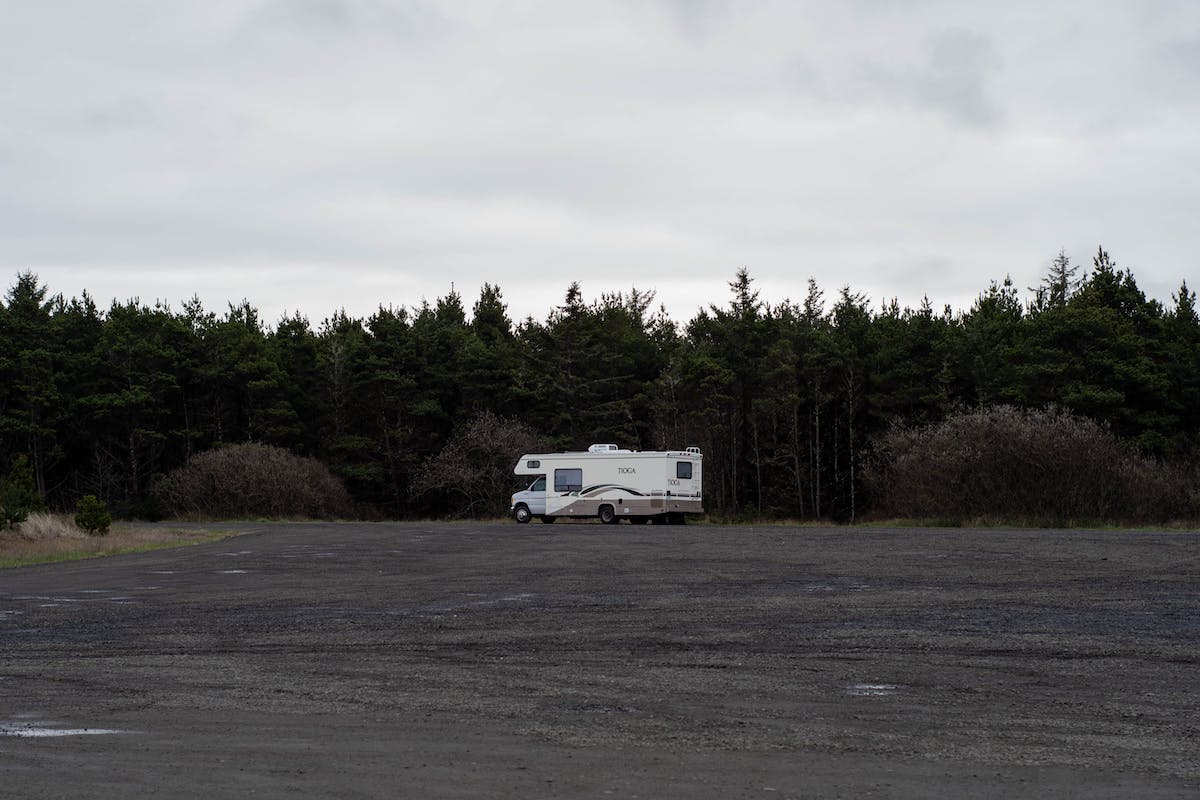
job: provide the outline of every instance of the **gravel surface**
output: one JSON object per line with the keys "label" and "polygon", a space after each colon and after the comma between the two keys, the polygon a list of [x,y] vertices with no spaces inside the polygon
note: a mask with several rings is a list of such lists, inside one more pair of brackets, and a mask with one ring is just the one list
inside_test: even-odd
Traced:
{"label": "gravel surface", "polygon": [[1018,797],[1200,797],[1200,533],[1162,532],[508,524],[243,524],[243,535],[211,545],[0,572],[0,797],[412,796],[417,797]]}

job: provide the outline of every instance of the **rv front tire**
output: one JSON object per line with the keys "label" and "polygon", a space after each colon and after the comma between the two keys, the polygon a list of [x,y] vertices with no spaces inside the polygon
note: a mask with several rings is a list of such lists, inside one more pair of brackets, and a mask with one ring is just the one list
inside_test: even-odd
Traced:
{"label": "rv front tire", "polygon": [[514,508],[514,517],[518,523],[524,524],[530,522],[532,515],[527,506],[521,505]]}

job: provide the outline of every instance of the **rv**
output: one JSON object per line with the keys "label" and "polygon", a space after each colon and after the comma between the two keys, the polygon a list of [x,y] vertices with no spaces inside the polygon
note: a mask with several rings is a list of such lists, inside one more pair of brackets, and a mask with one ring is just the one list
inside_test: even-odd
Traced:
{"label": "rv", "polygon": [[698,447],[689,447],[682,451],[635,451],[620,449],[614,444],[596,444],[587,451],[522,455],[514,469],[514,475],[534,477],[528,488],[511,496],[511,512],[518,523],[528,523],[534,516],[549,524],[559,517],[597,518],[603,523],[612,524],[626,518],[632,523],[684,524],[686,514],[702,514],[702,455]]}

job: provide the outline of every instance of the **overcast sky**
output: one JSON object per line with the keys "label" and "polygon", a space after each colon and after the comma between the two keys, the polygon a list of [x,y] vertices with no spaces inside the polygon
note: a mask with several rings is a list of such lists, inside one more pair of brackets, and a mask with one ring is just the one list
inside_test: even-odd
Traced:
{"label": "overcast sky", "polygon": [[578,280],[587,299],[612,290],[651,289],[680,322],[711,301],[724,305],[735,270],[747,266],[766,300],[802,299],[811,275],[832,299],[844,284],[872,299],[966,307],[990,281],[1010,274],[1020,288],[1036,284],[1060,248],[1085,266],[1101,242],[1147,293],[1167,302],[1182,278],[1200,286],[1200,2],[947,2],[707,0],[488,2],[413,0],[38,0],[0,0],[0,259],[9,285],[26,268],[69,297],[87,288],[104,307],[115,297],[178,302],[196,293],[212,311],[246,297],[270,324],[297,309],[316,323],[339,308],[366,317],[381,304],[412,306],[457,288],[469,310],[483,281],[500,284],[513,318],[543,317]]}

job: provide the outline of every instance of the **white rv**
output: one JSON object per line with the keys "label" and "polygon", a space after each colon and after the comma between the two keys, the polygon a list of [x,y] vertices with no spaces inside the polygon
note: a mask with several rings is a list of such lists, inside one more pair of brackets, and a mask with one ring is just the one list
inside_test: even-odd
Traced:
{"label": "white rv", "polygon": [[682,524],[686,514],[702,514],[702,456],[698,447],[690,447],[682,451],[634,451],[618,449],[614,444],[591,445],[588,451],[522,455],[514,469],[514,475],[535,477],[528,488],[511,496],[511,512],[518,522],[527,524],[534,516],[549,524],[559,517],[597,518],[603,523],[612,524],[623,518],[633,523],[652,522]]}

